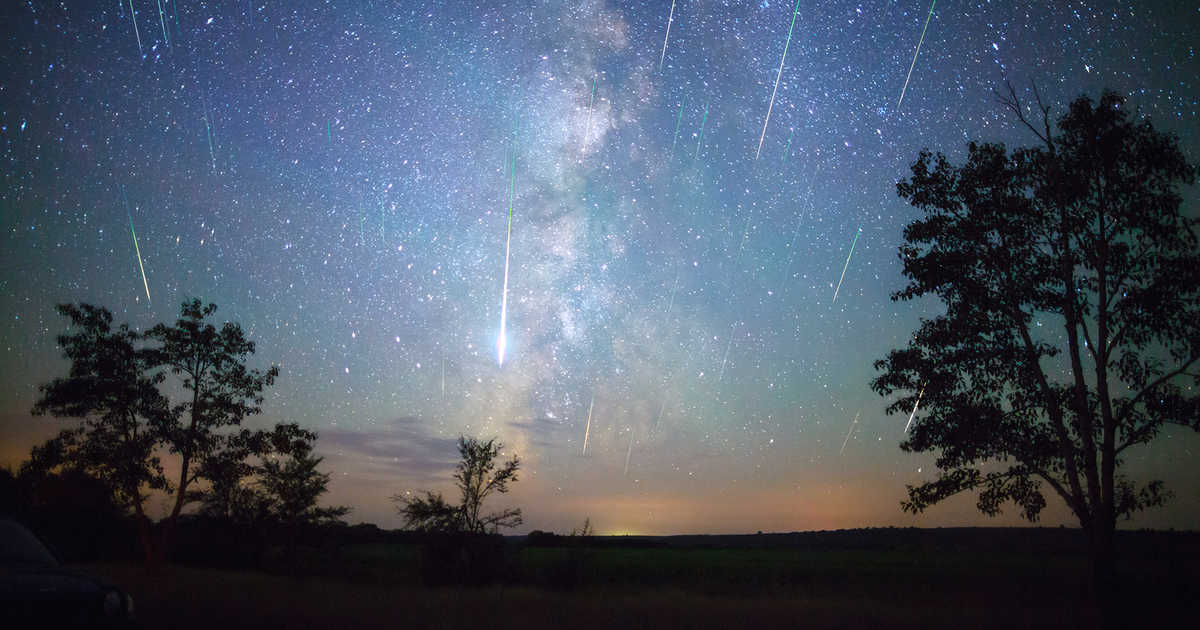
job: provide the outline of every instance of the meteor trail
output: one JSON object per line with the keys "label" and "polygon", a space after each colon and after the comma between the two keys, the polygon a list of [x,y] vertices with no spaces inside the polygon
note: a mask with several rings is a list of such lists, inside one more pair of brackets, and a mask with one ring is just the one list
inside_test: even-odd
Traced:
{"label": "meteor trail", "polygon": [[204,118],[206,129],[206,133],[210,150],[210,155],[212,162],[213,170],[216,171],[215,154],[212,138],[211,128],[206,100],[202,94],[202,103],[204,111]]}
{"label": "meteor trail", "polygon": [[591,95],[589,99],[589,105],[587,123],[586,122],[585,133],[581,148],[581,154],[585,153],[589,134],[590,136],[590,122],[592,117],[596,80],[594,77],[592,86]]}
{"label": "meteor trail", "polygon": [[857,231],[852,243],[852,244],[838,284],[833,297],[833,302],[835,302],[847,269],[858,237],[861,232],[861,226]]}
{"label": "meteor trail", "polygon": [[785,60],[796,18],[801,0],[797,0],[784,49],[775,84],[771,97],[760,140],[756,154],[756,161],[761,153],[762,146],[770,116]]}
{"label": "meteor trail", "polygon": [[899,110],[901,104],[915,64],[933,11],[937,0],[933,0],[930,7],[925,24],[922,31],[907,77],[897,104],[897,110]]}
{"label": "meteor trail", "polygon": [[151,303],[150,293],[148,287],[148,283],[140,251],[137,240],[129,204],[123,187],[121,189],[122,196],[127,212],[127,216],[129,220],[133,242],[135,246],[135,250],[139,264],[139,268],[142,276],[145,290],[147,296],[148,304]]}
{"label": "meteor trail", "polygon": [[629,445],[627,451],[627,455],[624,468],[623,476],[627,476],[629,466],[633,443],[634,434],[632,428],[630,430],[630,438]]}
{"label": "meteor trail", "polygon": [[594,405],[594,393],[593,393],[589,407],[586,426],[585,429],[585,436],[581,455],[586,455],[586,450],[588,441],[588,437],[590,433],[590,424],[592,417],[592,413]]}
{"label": "meteor trail", "polygon": [[928,383],[921,389],[917,400],[913,410],[911,413],[905,428],[903,432],[907,433],[915,415],[919,407],[920,402],[923,396],[923,393]]}
{"label": "meteor trail", "polygon": [[686,104],[686,93],[682,100],[677,120],[672,146],[672,156],[674,151],[676,144],[681,121],[682,113]]}
{"label": "meteor trail", "polygon": [[[504,359],[507,342],[506,337],[507,299],[511,246],[511,232],[513,199],[515,191],[515,172],[516,150],[515,146],[517,129],[514,122],[513,152],[509,186],[509,203],[506,236],[506,250],[502,296],[502,305],[500,319],[500,330],[497,343],[498,365],[502,366]],[[585,451],[586,449],[586,435],[585,437]]]}
{"label": "meteor trail", "polygon": [[790,129],[789,136],[785,150],[782,160],[782,163],[785,164],[790,153],[790,147],[794,133],[794,127]]}
{"label": "meteor trail", "polygon": [[844,454],[844,450],[849,438],[853,432],[861,413],[861,409],[854,418],[852,422],[849,430],[841,448],[838,455]]}
{"label": "meteor trail", "polygon": [[158,10],[160,15],[160,25],[162,29],[164,39],[164,43],[169,44],[167,33],[165,26],[165,20],[161,4],[161,0],[156,0],[158,6]]}
{"label": "meteor trail", "polygon": [[132,0],[129,0],[129,3],[131,11],[131,18],[135,30],[135,34],[139,48],[139,54],[144,55],[142,44],[140,38],[140,34],[136,22],[136,15],[132,4]]}
{"label": "meteor trail", "polygon": [[699,135],[695,154],[694,159],[698,158],[706,122],[709,106],[706,104],[702,120],[702,124]]}
{"label": "meteor trail", "polygon": [[731,326],[731,331],[724,354],[720,370],[719,372],[718,383],[722,382],[727,362],[728,357],[733,341],[733,331],[737,324],[736,320]]}
{"label": "meteor trail", "polygon": [[679,281],[679,274],[677,270],[673,287],[669,302],[668,307],[664,316],[664,321],[668,318],[672,309]]}
{"label": "meteor trail", "polygon": [[673,20],[673,12],[675,5],[675,0],[672,0],[668,22],[662,53],[660,56],[660,71],[661,71],[666,51],[670,28]]}

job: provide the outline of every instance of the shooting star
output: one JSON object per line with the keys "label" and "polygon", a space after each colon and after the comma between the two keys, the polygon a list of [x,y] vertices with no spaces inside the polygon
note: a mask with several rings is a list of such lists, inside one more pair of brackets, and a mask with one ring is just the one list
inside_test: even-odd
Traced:
{"label": "shooting star", "polygon": [[141,40],[140,39],[140,33],[137,26],[136,19],[136,15],[132,4],[132,0],[129,0],[129,3],[131,11],[131,20],[132,20],[139,49],[139,54],[144,57],[144,54]]}
{"label": "shooting star", "polygon": [[724,354],[717,383],[721,383],[723,379],[723,375],[727,364],[728,357],[733,341],[733,331],[736,327],[738,322],[735,321],[731,326],[731,331]]}
{"label": "shooting star", "polygon": [[162,29],[164,39],[164,43],[169,45],[169,42],[166,28],[165,27],[165,20],[164,13],[162,7],[161,0],[156,0],[160,17],[160,25]]}
{"label": "shooting star", "polygon": [[708,110],[709,108],[708,104],[706,104],[702,121],[702,125],[700,130],[695,154],[693,159],[697,159],[701,146],[702,139],[706,124]]}
{"label": "shooting star", "polygon": [[624,469],[623,476],[627,476],[631,455],[633,443],[634,435],[632,428],[630,430],[630,439],[626,457]]}
{"label": "shooting star", "polygon": [[790,153],[790,147],[794,134],[794,126],[790,130],[788,139],[783,156],[782,160],[782,164],[786,164],[788,158]]}
{"label": "shooting star", "polygon": [[677,122],[673,139],[672,148],[672,155],[673,155],[677,140],[683,111],[686,104],[686,93],[682,99],[680,109],[677,118]]}
{"label": "shooting star", "polygon": [[801,0],[797,0],[784,49],[775,84],[771,97],[760,140],[756,154],[756,161],[761,153],[763,142],[773,106],[783,67],[786,59],[786,55],[790,44],[790,40]]}
{"label": "shooting star", "polygon": [[140,251],[132,218],[130,207],[122,186],[121,191],[123,200],[126,208],[131,230],[131,233],[140,270],[143,280],[145,291],[147,296],[148,304],[151,304],[151,299],[148,284]]}
{"label": "shooting star", "polygon": [[903,100],[905,92],[915,65],[929,22],[936,4],[936,0],[932,1],[925,24],[922,31],[913,59],[900,96],[897,105],[897,112]]}
{"label": "shooting star", "polygon": [[923,396],[923,393],[928,383],[921,389],[917,400],[913,410],[910,415],[905,427],[904,432],[907,433],[912,422],[919,407],[920,402]]}
{"label": "shooting star", "polygon": [[589,100],[588,114],[587,121],[585,128],[585,132],[581,146],[581,156],[586,150],[587,144],[590,133],[590,124],[592,117],[596,83],[596,79],[594,77],[593,81],[591,93]]}
{"label": "shooting star", "polygon": [[516,136],[517,130],[514,122],[512,161],[510,168],[509,197],[509,203],[506,233],[506,249],[502,298],[502,305],[500,319],[500,330],[497,343],[498,365],[503,364],[507,342],[506,337],[507,303],[507,298],[510,264],[511,242],[511,232],[513,201],[515,189]]}
{"label": "shooting star", "polygon": [[445,391],[445,358],[443,355],[442,359],[441,374],[441,395],[444,399]]}
{"label": "shooting star", "polygon": [[585,431],[585,436],[581,455],[586,456],[586,452],[590,430],[590,425],[592,417],[592,413],[594,406],[594,393],[593,393],[589,407]]}
{"label": "shooting star", "polygon": [[844,450],[848,441],[852,434],[856,425],[861,412],[861,409],[856,415],[853,420],[851,424],[850,428],[844,441],[839,452],[839,456],[840,455],[844,454]]}
{"label": "shooting star", "polygon": [[206,99],[202,94],[202,104],[204,111],[204,120],[206,128],[206,134],[210,151],[210,155],[212,162],[212,166],[214,171],[216,170],[215,153],[212,136],[210,120]]}
{"label": "shooting star", "polygon": [[677,269],[671,295],[666,313],[664,316],[664,321],[669,317],[671,312],[678,287],[679,281],[679,273]]}
{"label": "shooting star", "polygon": [[852,244],[838,284],[833,297],[833,302],[836,302],[836,299],[841,286],[856,243],[858,237],[861,233],[861,227],[859,227],[852,242]]}
{"label": "shooting star", "polygon": [[672,0],[666,33],[664,39],[664,43],[661,55],[660,56],[660,71],[661,71],[667,47],[670,29],[673,19],[673,13],[675,6],[675,0]]}

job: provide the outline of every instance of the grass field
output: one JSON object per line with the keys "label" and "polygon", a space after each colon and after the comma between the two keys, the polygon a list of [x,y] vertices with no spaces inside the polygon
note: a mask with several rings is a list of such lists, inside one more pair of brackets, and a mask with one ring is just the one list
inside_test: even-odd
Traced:
{"label": "grass field", "polygon": [[[501,586],[477,588],[431,588],[422,586],[421,551],[410,545],[383,543],[349,545],[334,552],[310,550],[298,567],[305,577],[175,566],[151,576],[135,565],[87,565],[84,569],[121,585],[136,598],[139,622],[146,628],[210,629],[265,628],[435,628],[485,630],[489,628],[826,628],[1096,628],[1097,618],[1086,588],[1086,558],[1080,551],[1037,542],[1055,533],[1037,533],[1009,532],[1009,542],[997,546],[993,533],[969,533],[988,545],[878,545],[874,548],[773,546],[724,548],[626,548],[610,544],[601,548],[508,546]],[[1200,613],[1197,537],[1162,538],[1138,537],[1122,558],[1122,603],[1136,627],[1176,627]],[[952,532],[934,532],[935,541],[957,540]],[[880,531],[867,538],[890,535]]]}

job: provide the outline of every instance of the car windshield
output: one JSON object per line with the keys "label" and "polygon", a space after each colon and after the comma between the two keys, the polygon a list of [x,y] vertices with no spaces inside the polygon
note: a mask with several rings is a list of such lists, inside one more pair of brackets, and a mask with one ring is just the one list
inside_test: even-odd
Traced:
{"label": "car windshield", "polygon": [[0,566],[30,565],[39,566],[54,566],[58,564],[54,557],[38,538],[22,525],[9,520],[0,520]]}

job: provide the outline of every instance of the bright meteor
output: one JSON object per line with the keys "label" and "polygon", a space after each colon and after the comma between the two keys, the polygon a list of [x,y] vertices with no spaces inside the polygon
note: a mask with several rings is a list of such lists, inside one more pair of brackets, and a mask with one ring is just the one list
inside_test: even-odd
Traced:
{"label": "bright meteor", "polygon": [[582,450],[581,455],[585,456],[590,432],[590,425],[592,417],[592,413],[594,406],[594,393],[593,393],[589,407]]}
{"label": "bright meteor", "polygon": [[761,153],[762,146],[773,105],[787,53],[794,25],[801,0],[797,0],[784,49],[775,84],[771,97],[760,140],[756,154],[756,161]]}
{"label": "bright meteor", "polygon": [[907,433],[915,415],[919,407],[920,402],[923,396],[923,391],[924,393],[927,382],[925,387],[924,385],[920,391],[920,392],[917,400],[911,413],[907,423],[903,432]]}
{"label": "bright meteor", "polygon": [[147,297],[148,305],[151,301],[150,293],[148,287],[148,283],[139,247],[128,201],[123,188],[121,188],[122,195],[127,211],[127,216],[129,220],[133,242],[135,246],[135,250],[139,265],[139,267],[143,280],[145,290]]}
{"label": "bright meteor", "polygon": [[514,124],[514,134],[512,164],[510,168],[509,199],[506,239],[506,249],[500,321],[500,330],[497,342],[498,364],[502,366],[504,359],[507,342],[506,337],[507,301],[511,246],[511,232],[513,199],[515,191],[516,129]]}
{"label": "bright meteor", "polygon": [[852,242],[852,244],[838,284],[833,297],[833,302],[835,302],[847,269],[854,250],[855,245],[858,237],[861,233],[861,226],[857,232]]}
{"label": "bright meteor", "polygon": [[663,62],[665,59],[665,53],[666,52],[670,29],[673,19],[673,13],[675,6],[675,0],[672,0],[666,33],[664,39],[664,43],[661,55],[660,56],[660,71],[662,68]]}
{"label": "bright meteor", "polygon": [[908,84],[912,74],[929,22],[936,4],[936,0],[933,0],[927,16],[927,19],[923,28],[907,77],[897,104],[897,110],[899,110],[901,104]]}

